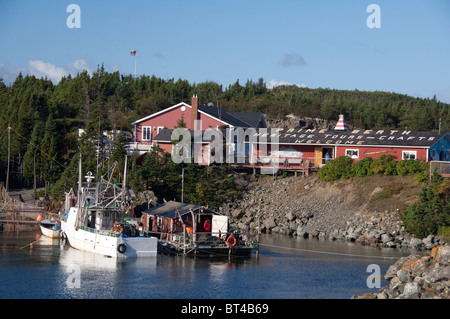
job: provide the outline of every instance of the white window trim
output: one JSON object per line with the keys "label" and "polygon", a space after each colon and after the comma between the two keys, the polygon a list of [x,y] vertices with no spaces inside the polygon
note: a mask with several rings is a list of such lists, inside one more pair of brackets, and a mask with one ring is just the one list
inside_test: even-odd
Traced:
{"label": "white window trim", "polygon": [[405,158],[405,154],[407,153],[411,153],[414,154],[414,159],[417,159],[417,151],[402,151],[402,160],[406,159]]}
{"label": "white window trim", "polygon": [[158,135],[163,128],[164,130],[164,126],[158,126],[157,129],[157,133]]}
{"label": "white window trim", "polygon": [[[359,158],[359,149],[345,149],[345,155],[348,157],[355,159]],[[352,155],[350,156],[346,153],[348,153],[348,151],[356,152],[357,155]]]}
{"label": "white window trim", "polygon": [[[151,134],[152,134],[151,130],[151,126],[142,126],[142,141],[151,141]],[[146,129],[147,131],[148,129],[150,136],[150,138],[149,139],[145,138]]]}

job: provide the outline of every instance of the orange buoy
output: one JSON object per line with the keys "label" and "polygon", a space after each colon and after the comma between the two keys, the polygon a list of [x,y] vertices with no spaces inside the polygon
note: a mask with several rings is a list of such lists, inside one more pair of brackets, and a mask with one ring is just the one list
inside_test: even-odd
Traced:
{"label": "orange buoy", "polygon": [[186,231],[189,233],[193,233],[193,228],[188,226],[187,228],[186,226]]}
{"label": "orange buoy", "polygon": [[39,222],[43,220],[42,214],[41,216],[40,214],[38,215],[36,220]]}

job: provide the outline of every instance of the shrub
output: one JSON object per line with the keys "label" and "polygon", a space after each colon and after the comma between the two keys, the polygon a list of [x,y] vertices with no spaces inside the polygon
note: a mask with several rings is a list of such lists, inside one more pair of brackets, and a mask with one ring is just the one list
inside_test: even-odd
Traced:
{"label": "shrub", "polygon": [[395,175],[396,175],[397,172],[396,163],[394,160],[396,158],[394,155],[388,154],[383,154],[373,161],[371,167],[374,174]]}
{"label": "shrub", "polygon": [[441,192],[442,186],[446,184],[439,175],[435,175],[431,184],[423,188],[419,195],[419,202],[416,204],[410,205],[403,215],[402,218],[406,231],[421,237],[425,237],[431,234],[436,235],[439,229],[444,229],[450,226],[450,199]]}
{"label": "shrub", "polygon": [[429,163],[427,162],[423,162],[422,164],[421,162],[421,167],[420,171],[415,174],[415,178],[416,182],[421,183],[427,182],[429,178]]}
{"label": "shrub", "polygon": [[422,163],[420,160],[414,159],[415,160],[410,159],[408,160],[404,160],[397,162],[397,174],[403,176],[409,175],[413,175],[422,171]]}
{"label": "shrub", "polygon": [[341,156],[326,164],[326,165],[319,169],[318,173],[321,180],[326,181],[331,181],[341,179],[347,179],[353,176],[352,168],[353,160],[346,156]]}
{"label": "shrub", "polygon": [[371,157],[367,157],[363,159],[354,163],[352,167],[353,175],[357,177],[363,177],[373,175],[371,167],[373,160]]}

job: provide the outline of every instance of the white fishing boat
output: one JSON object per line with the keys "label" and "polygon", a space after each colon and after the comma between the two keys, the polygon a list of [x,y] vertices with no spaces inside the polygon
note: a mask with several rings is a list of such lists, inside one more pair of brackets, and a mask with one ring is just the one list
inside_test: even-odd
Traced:
{"label": "white fishing boat", "polygon": [[47,237],[52,238],[58,238],[60,237],[61,227],[59,222],[45,219],[45,220],[40,221],[39,224],[42,234]]}
{"label": "white fishing boat", "polygon": [[[131,198],[130,193],[126,188],[126,168],[122,183],[113,183],[114,172],[118,169],[116,162],[107,181],[103,177],[96,183],[92,183],[93,177],[89,171],[86,177],[88,183],[81,183],[81,158],[80,156],[79,171],[78,192],[76,204],[71,207],[65,217],[61,219],[62,238],[73,248],[114,258],[141,257],[153,257],[157,255],[158,238],[141,235],[139,230],[125,220],[130,214],[131,208],[130,204]],[[125,158],[125,167],[127,162]]]}

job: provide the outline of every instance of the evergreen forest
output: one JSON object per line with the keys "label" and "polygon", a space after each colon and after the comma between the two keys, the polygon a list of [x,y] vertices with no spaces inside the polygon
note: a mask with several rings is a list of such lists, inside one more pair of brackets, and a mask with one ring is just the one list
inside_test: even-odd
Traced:
{"label": "evergreen forest", "polygon": [[[347,123],[355,127],[380,129],[437,130],[440,124],[442,131],[450,131],[450,105],[439,101],[435,98],[423,99],[396,93],[320,88],[315,89],[292,86],[279,86],[272,89],[267,89],[264,79],[248,80],[244,83],[236,82],[225,87],[214,82],[190,83],[186,80],[164,79],[153,76],[125,76],[117,72],[107,72],[102,65],[92,74],[85,71],[73,76],[63,77],[56,85],[46,78],[19,74],[12,84],[7,86],[0,77],[0,182],[12,188],[43,186],[46,195],[59,198],[72,187],[76,187],[78,152],[82,154],[84,171],[103,172],[116,160],[123,165],[126,141],[132,137],[133,121],[183,101],[190,104],[192,95],[197,93],[200,104],[213,103],[231,111],[245,111],[264,112],[266,120],[283,119],[290,114],[302,117],[315,117],[335,121],[341,113],[345,115]],[[129,177],[132,187],[141,188],[153,179],[152,173],[145,169],[144,162],[151,168],[151,161],[132,155],[128,162],[130,170]],[[210,201],[210,194],[205,194],[209,186],[194,179],[190,189],[198,191],[199,197],[190,198],[192,202],[202,203],[201,194]],[[115,137],[110,149],[106,152],[102,134],[106,132],[122,132]],[[187,175],[196,168],[186,167]],[[156,179],[152,183],[163,183]],[[84,134],[79,134],[80,129],[84,130]],[[222,177],[229,172],[221,172]]]}

